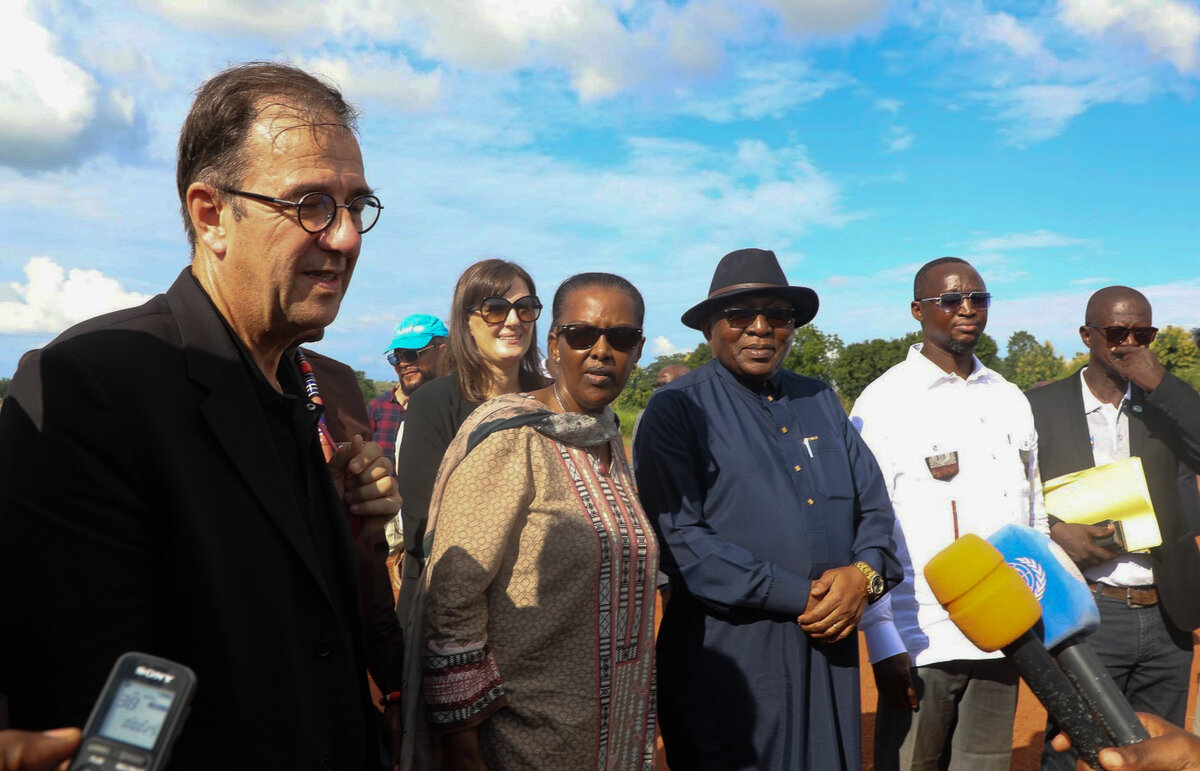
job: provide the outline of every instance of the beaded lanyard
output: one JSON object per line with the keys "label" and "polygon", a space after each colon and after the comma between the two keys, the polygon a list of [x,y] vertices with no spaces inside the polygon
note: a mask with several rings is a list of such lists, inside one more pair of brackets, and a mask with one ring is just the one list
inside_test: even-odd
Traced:
{"label": "beaded lanyard", "polygon": [[[315,375],[310,363],[297,347],[295,359],[302,376],[305,393],[308,399],[313,403],[323,407],[323,401],[319,393]],[[318,433],[324,458],[326,462],[330,460],[337,448],[328,428],[323,411],[318,420]],[[363,521],[361,517],[349,516],[349,523],[351,534],[357,538],[363,527]]]}
{"label": "beaded lanyard", "polygon": [[[307,397],[311,402],[323,407],[323,401],[320,395],[315,375],[311,365],[298,347],[294,356],[303,380],[303,386]],[[336,450],[336,445],[329,431],[323,411],[318,420],[318,433],[324,458],[328,462]]]}

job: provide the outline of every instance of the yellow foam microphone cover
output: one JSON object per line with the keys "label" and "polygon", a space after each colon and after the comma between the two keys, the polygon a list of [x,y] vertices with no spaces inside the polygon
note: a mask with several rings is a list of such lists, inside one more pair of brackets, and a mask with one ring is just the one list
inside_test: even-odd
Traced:
{"label": "yellow foam microphone cover", "polygon": [[924,575],[931,589],[954,623],[973,644],[985,651],[995,651],[1009,644],[1036,624],[1041,615],[1041,606],[1021,576],[992,544],[974,534],[967,534],[954,542],[930,559],[925,568]]}

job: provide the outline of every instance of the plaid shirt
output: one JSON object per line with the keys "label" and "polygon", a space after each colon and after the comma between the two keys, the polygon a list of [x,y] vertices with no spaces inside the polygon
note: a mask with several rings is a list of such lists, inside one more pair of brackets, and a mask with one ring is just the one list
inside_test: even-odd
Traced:
{"label": "plaid shirt", "polygon": [[374,440],[382,447],[384,457],[394,461],[396,457],[396,439],[398,431],[406,416],[406,408],[395,401],[394,392],[389,389],[372,400],[367,408]]}

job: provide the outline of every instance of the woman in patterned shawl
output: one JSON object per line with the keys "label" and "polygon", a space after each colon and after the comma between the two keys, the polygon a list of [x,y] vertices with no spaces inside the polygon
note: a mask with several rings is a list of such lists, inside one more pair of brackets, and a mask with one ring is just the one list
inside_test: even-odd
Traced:
{"label": "woman in patterned shawl", "polygon": [[658,552],[651,529],[637,500],[615,415],[607,406],[620,393],[641,353],[644,307],[640,294],[625,278],[589,272],[567,279],[555,294],[548,350],[560,379],[533,393],[497,397],[481,406],[462,427],[441,466],[428,521],[434,539],[424,591],[424,695],[430,728],[440,744],[442,769],[654,769],[653,623]]}

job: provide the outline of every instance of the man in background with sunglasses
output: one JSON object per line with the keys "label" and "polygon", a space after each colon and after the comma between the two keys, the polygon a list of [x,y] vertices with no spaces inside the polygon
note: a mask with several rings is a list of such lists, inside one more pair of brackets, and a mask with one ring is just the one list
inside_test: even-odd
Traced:
{"label": "man in background with sunglasses", "polygon": [[712,348],[714,360],[662,387],[648,403],[633,451],[640,496],[660,539],[663,571],[669,576],[672,596],[665,609],[658,641],[659,716],[668,762],[672,768],[735,771],[739,769],[859,769],[861,765],[857,624],[864,607],[901,578],[892,538],[893,517],[878,466],[848,420],[839,399],[827,384],[781,368],[797,326],[808,323],[818,311],[817,293],[806,287],[790,286],[773,252],[744,248],[726,255],[716,267],[708,297],[683,314],[682,323],[703,333]]}
{"label": "man in background with sunglasses", "polygon": [[[1139,456],[1163,541],[1162,546],[1145,555],[1124,553],[1112,543],[1113,528],[1066,523],[1051,518],[1051,536],[1080,567],[1093,589],[1102,625],[1088,640],[1136,710],[1157,714],[1176,725],[1184,724],[1193,651],[1191,631],[1200,625],[1200,584],[1197,580],[1197,543],[1200,509],[1195,480],[1200,470],[1200,397],[1190,385],[1166,370],[1149,347],[1156,335],[1150,304],[1142,293],[1121,285],[1098,290],[1089,298],[1079,333],[1089,352],[1089,364],[1078,373],[1028,392],[1038,430],[1040,465],[1044,479]],[[1074,753],[1055,753],[1048,744],[1042,760],[1044,769],[1074,769]]]}
{"label": "man in background with sunglasses", "polygon": [[[438,376],[441,355],[445,348],[448,331],[444,323],[434,315],[417,313],[404,318],[397,326],[385,351],[386,359],[396,372],[398,381],[396,386],[376,396],[367,406],[370,424],[375,442],[379,444],[384,456],[392,461],[394,469],[398,467],[398,453],[410,397],[423,385]],[[403,545],[401,518],[399,514],[384,528],[388,549],[388,573],[395,587],[399,587],[399,577],[395,572],[394,563]]]}
{"label": "man in background with sunglasses", "polygon": [[395,370],[398,380],[396,387],[379,395],[370,402],[368,410],[375,441],[382,447],[385,456],[397,463],[396,452],[399,446],[408,402],[417,389],[437,376],[440,361],[449,333],[444,323],[434,315],[417,313],[406,317],[397,325],[385,353],[387,361]]}
{"label": "man in background with sunglasses", "polygon": [[906,358],[871,383],[858,398],[851,416],[882,468],[896,516],[895,540],[906,580],[865,614],[862,622],[879,697],[875,728],[875,768],[881,771],[933,771],[946,765],[954,771],[1008,771],[1018,688],[1018,672],[999,652],[987,653],[974,646],[949,619],[923,577],[927,560],[962,535],[970,532],[985,537],[1009,523],[1047,530],[1036,461],[1037,439],[1030,407],[1020,390],[973,355],[987,322],[991,298],[979,273],[963,259],[946,257],[927,262],[915,275],[910,314],[922,326],[923,342],[911,346]]}

